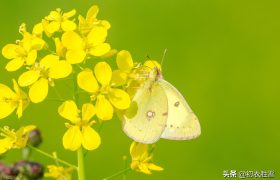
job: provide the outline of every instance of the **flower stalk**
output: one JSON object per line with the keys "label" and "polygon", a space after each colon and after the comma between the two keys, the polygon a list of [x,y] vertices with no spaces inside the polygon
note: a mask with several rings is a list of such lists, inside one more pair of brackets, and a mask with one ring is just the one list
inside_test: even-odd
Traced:
{"label": "flower stalk", "polygon": [[103,180],[108,180],[119,176],[125,174],[132,169],[129,167],[127,168],[122,170],[112,175],[102,179]]}
{"label": "flower stalk", "polygon": [[83,149],[82,147],[77,151],[78,165],[78,180],[85,180],[85,176],[84,163],[84,158]]}
{"label": "flower stalk", "polygon": [[78,169],[77,166],[74,165],[70,163],[55,157],[35,147],[28,145],[29,148],[41,154],[54,160],[59,162],[60,163],[64,164],[65,165],[73,168],[74,169]]}

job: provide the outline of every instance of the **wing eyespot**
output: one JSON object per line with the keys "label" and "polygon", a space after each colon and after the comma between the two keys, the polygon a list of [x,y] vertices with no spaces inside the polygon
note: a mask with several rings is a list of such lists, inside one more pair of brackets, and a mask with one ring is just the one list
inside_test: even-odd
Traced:
{"label": "wing eyespot", "polygon": [[175,107],[179,107],[180,103],[179,101],[175,102],[174,105]]}
{"label": "wing eyespot", "polygon": [[148,120],[150,120],[156,116],[154,115],[156,115],[154,111],[147,111],[146,114],[146,118],[147,116]]}

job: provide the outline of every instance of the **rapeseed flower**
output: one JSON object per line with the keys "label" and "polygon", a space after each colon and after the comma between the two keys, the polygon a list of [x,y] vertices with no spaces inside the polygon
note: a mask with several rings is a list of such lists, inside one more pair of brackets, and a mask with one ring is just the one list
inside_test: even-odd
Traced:
{"label": "rapeseed flower", "polygon": [[17,108],[16,113],[19,119],[21,117],[24,110],[27,106],[29,102],[28,96],[26,94],[22,89],[20,89],[16,81],[14,79],[13,82],[14,90],[13,92],[10,88],[3,84],[0,84],[0,119],[2,119],[8,116]]}
{"label": "rapeseed flower", "polygon": [[117,53],[117,55],[116,60],[118,69],[113,71],[113,83],[118,86],[128,84],[128,81],[133,78],[134,78],[135,72],[135,70],[134,72],[136,66],[133,61],[132,57],[129,51],[123,50]]}
{"label": "rapeseed flower", "polygon": [[128,94],[123,90],[119,88],[114,87],[112,83],[112,71],[110,65],[105,62],[100,62],[95,65],[94,69],[94,73],[91,69],[86,69],[79,73],[77,77],[77,82],[80,88],[91,94],[91,100],[96,101],[95,105],[97,117],[102,120],[108,120],[112,119],[114,111],[114,107],[120,110],[127,109],[130,105],[130,98]]}
{"label": "rapeseed flower", "polygon": [[61,41],[63,46],[67,49],[66,54],[65,56],[67,61],[72,64],[77,64],[83,62],[86,56],[87,55],[96,56],[94,57],[99,57],[107,53],[111,48],[109,44],[105,42],[107,35],[107,29],[104,27],[100,26],[96,26],[91,29],[91,31],[84,37],[80,36],[77,32],[72,31],[66,32],[62,35]]}
{"label": "rapeseed flower", "polygon": [[93,27],[97,26],[101,26],[107,28],[105,29],[109,29],[110,27],[110,23],[108,21],[104,20],[99,20],[97,19],[97,15],[99,11],[99,7],[95,5],[91,6],[93,7],[90,7],[85,18],[82,16],[80,14],[78,18],[79,22],[78,28],[79,32],[83,35],[87,35],[90,32]]}
{"label": "rapeseed flower", "polygon": [[130,153],[132,160],[131,165],[131,169],[133,169],[133,170],[147,174],[152,174],[151,170],[152,171],[162,171],[163,169],[163,168],[152,163],[152,159],[153,157],[150,152],[149,149],[149,145],[145,144],[137,143],[138,142],[133,142],[130,147]]}
{"label": "rapeseed flower", "polygon": [[19,32],[23,35],[23,39],[19,41],[18,40],[16,44],[8,44],[2,48],[2,54],[5,58],[10,60],[6,66],[6,70],[9,71],[15,71],[19,69],[24,65],[26,65],[30,66],[34,64],[36,60],[37,56],[37,51],[42,49],[44,47],[45,43],[41,38],[26,31],[26,29],[25,24],[21,24]]}
{"label": "rapeseed flower", "polygon": [[74,16],[76,14],[76,10],[74,9],[68,12],[63,13],[61,9],[59,8],[58,7],[55,11],[51,11],[49,15],[45,17],[42,21],[42,25],[45,32],[47,36],[51,36],[56,32],[61,31],[59,30],[68,31],[72,31],[76,29],[77,27],[77,26],[73,20],[70,20],[70,18]]}
{"label": "rapeseed flower", "polygon": [[70,123],[66,123],[67,130],[63,137],[63,144],[64,148],[69,150],[74,151],[78,150],[81,146],[82,145],[85,149],[89,150],[93,150],[99,147],[101,140],[99,135],[91,126],[96,122],[91,120],[94,115],[95,115],[96,111],[94,106],[90,103],[84,104],[82,107],[81,115],[80,111],[77,107],[76,103],[73,101],[66,101],[59,107],[58,112],[62,117],[70,121]]}
{"label": "rapeseed flower", "polygon": [[45,172],[44,176],[49,178],[53,178],[57,180],[71,180],[71,174],[73,170],[72,168],[67,168],[60,166],[53,165],[49,165],[48,167],[47,165],[48,172]]}
{"label": "rapeseed flower", "polygon": [[18,81],[20,86],[23,87],[30,86],[29,93],[30,100],[34,103],[38,103],[41,102],[47,97],[48,93],[48,89],[49,85],[54,86],[54,79],[58,79],[67,77],[72,71],[72,66],[67,62],[63,60],[59,60],[59,57],[55,55],[47,55],[43,58],[42,58],[40,62],[35,64],[29,70],[25,72],[19,77]]}
{"label": "rapeseed flower", "polygon": [[2,154],[6,152],[11,149],[20,149],[25,147],[27,143],[28,139],[28,136],[29,132],[36,128],[35,126],[31,125],[27,126],[25,126],[16,131],[12,129],[12,131],[9,127],[5,126],[4,128],[0,128],[0,135],[5,138],[1,139],[0,140],[0,145],[1,143],[0,150],[0,154]]}

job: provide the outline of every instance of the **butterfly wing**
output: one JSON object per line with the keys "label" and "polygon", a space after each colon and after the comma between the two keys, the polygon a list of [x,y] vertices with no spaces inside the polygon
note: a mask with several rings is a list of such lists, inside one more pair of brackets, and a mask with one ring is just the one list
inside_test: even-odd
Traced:
{"label": "butterfly wing", "polygon": [[184,98],[178,90],[168,82],[162,79],[158,81],[160,85],[164,90],[167,96],[168,100],[168,117],[165,129],[161,136],[161,138],[169,139],[174,140],[189,140],[195,138],[199,136],[201,132],[200,124],[195,114],[194,114]]}
{"label": "butterfly wing", "polygon": [[123,131],[131,138],[135,141],[146,144],[151,144],[157,141],[160,137],[165,128],[165,125],[167,121],[168,101],[165,92],[162,88],[157,81],[148,81],[139,89],[138,89],[132,100],[132,102],[130,107],[123,116]]}

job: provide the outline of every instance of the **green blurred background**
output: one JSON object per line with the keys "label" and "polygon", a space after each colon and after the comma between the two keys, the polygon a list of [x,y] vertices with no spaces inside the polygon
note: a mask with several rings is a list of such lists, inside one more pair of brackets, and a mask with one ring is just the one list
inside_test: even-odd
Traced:
{"label": "green blurred background", "polygon": [[[227,1],[219,0],[166,0],[162,1],[140,0],[136,1],[126,0],[11,0],[1,1],[0,10],[0,44],[1,48],[6,44],[19,38],[18,27],[24,21],[29,29],[52,10],[58,7],[66,11],[76,8],[79,13],[85,14],[91,5],[96,4],[100,6],[99,19],[106,19],[110,21],[112,26],[109,32],[109,41],[114,48],[130,50],[135,60],[143,61],[147,55],[155,59],[161,59],[164,49],[168,49],[163,68],[165,78],[181,91],[199,118],[202,126],[202,134],[198,139],[190,141],[176,141],[160,140],[155,151],[155,162],[166,169],[162,172],[148,176],[134,172],[128,173],[128,179],[186,179],[191,180],[210,179],[216,180],[223,179],[223,170],[274,170],[276,174],[276,179],[280,178],[279,154],[280,150],[280,112],[279,108],[280,94],[280,2],[276,0],[231,0]],[[35,124],[43,130],[44,142],[40,148],[49,152],[57,151],[59,157],[73,163],[76,163],[76,154],[63,149],[61,139],[65,131],[64,120],[57,115],[57,107],[60,103],[46,101],[37,105],[30,105],[25,112],[22,119],[18,120],[14,114],[8,118],[0,121],[1,126],[8,125],[16,128],[25,124]],[[129,155],[128,149],[131,142],[121,130],[121,123],[115,119],[105,124],[101,132],[102,140],[102,145],[99,149],[88,154],[86,161],[87,180],[100,179],[123,169],[122,155]],[[17,77],[20,72],[14,73],[8,73],[3,69],[7,61],[1,55],[0,68],[0,82],[11,86],[11,79]],[[6,155],[5,161],[12,162],[20,157],[20,151],[14,150]],[[45,164],[53,164],[53,161],[34,152],[34,159]],[[62,96],[67,97],[69,93],[66,85],[58,82],[59,90],[64,92]]]}

